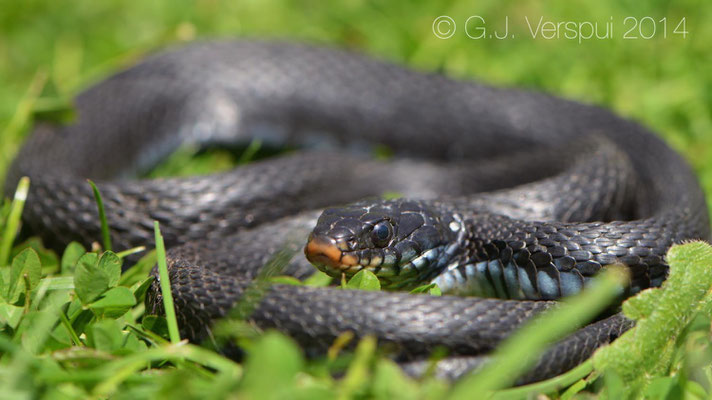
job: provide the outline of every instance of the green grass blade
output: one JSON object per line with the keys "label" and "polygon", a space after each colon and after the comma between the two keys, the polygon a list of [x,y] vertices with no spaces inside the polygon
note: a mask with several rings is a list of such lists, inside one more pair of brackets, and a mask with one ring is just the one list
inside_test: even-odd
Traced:
{"label": "green grass blade", "polygon": [[60,315],[59,313],[60,320],[62,324],[65,328],[70,337],[70,338],[75,346],[83,346],[84,344],[80,339],[66,315],[64,311],[60,310]]}
{"label": "green grass blade", "polygon": [[11,249],[20,226],[21,217],[25,202],[26,202],[30,184],[30,179],[27,177],[23,177],[19,181],[11,207],[10,213],[7,220],[0,245],[0,266],[4,266],[8,265]]}
{"label": "green grass blade", "polygon": [[139,246],[120,252],[116,253],[118,257],[123,259],[124,258],[128,256],[142,252],[146,250],[146,246]]}
{"label": "green grass blade", "polygon": [[248,146],[240,156],[236,163],[239,165],[243,165],[248,163],[253,160],[253,159],[259,150],[262,146],[262,141],[258,139],[253,139]]}
{"label": "green grass blade", "polygon": [[542,314],[526,325],[507,340],[495,351],[492,361],[485,366],[480,372],[464,379],[453,388],[450,399],[464,399],[471,398],[472,393],[491,393],[495,390],[512,384],[516,378],[530,368],[547,345],[561,338],[568,333],[590,320],[598,314],[618,295],[625,279],[625,274],[621,269],[611,268],[600,276],[597,280],[597,284],[593,285],[578,295],[566,301],[560,308]]}
{"label": "green grass blade", "polygon": [[112,251],[112,246],[109,229],[104,206],[102,198],[99,189],[93,181],[89,180],[88,181],[92,188],[97,205],[101,226],[101,231],[104,250],[108,251]]}
{"label": "green grass blade", "polygon": [[160,232],[159,222],[154,220],[154,228],[160,284],[168,328],[171,342],[175,344],[180,342],[180,338],[173,300],[171,289],[170,280],[167,268],[166,255],[165,247],[163,238]]}
{"label": "green grass blade", "polygon": [[157,362],[167,360],[183,365],[185,361],[192,362],[215,370],[220,374],[227,376],[231,379],[236,380],[242,375],[242,368],[232,361],[211,351],[189,344],[179,343],[153,348],[143,352],[130,355],[109,363],[96,370],[96,377],[102,379],[94,389],[94,393],[102,399],[115,391],[121,383],[145,368],[152,362]]}
{"label": "green grass blade", "polygon": [[593,369],[592,361],[589,359],[566,373],[544,381],[509,389],[497,391],[492,398],[494,400],[501,399],[524,398],[532,394],[540,394],[553,393],[569,386],[579,381],[590,374]]}
{"label": "green grass blade", "polygon": [[641,396],[656,377],[667,375],[675,361],[674,357],[679,339],[687,326],[699,312],[709,315],[709,305],[712,299],[712,246],[703,242],[695,242],[672,247],[668,252],[666,259],[670,266],[669,275],[661,288],[649,289],[623,303],[623,311],[626,316],[636,320],[636,327],[625,333],[611,345],[597,352],[593,358],[594,367],[605,373],[614,373],[625,382],[625,393],[631,396]]}
{"label": "green grass blade", "polygon": [[119,285],[126,286],[130,286],[146,277],[154,266],[157,264],[156,252],[155,250],[151,250],[138,260],[134,265],[123,271],[120,278]]}
{"label": "green grass blade", "polygon": [[39,68],[35,73],[26,90],[17,104],[15,112],[5,126],[0,132],[0,186],[4,186],[8,164],[4,160],[10,160],[17,150],[22,132],[30,120],[36,103],[40,96],[42,91],[46,84],[48,79],[48,72],[43,68]]}
{"label": "green grass blade", "polygon": [[350,399],[357,398],[359,393],[370,379],[370,365],[376,353],[377,347],[377,342],[375,337],[367,336],[358,343],[354,352],[354,358],[349,367],[341,383],[339,391],[338,399]]}
{"label": "green grass blade", "polygon": [[38,291],[61,290],[72,290],[75,288],[74,283],[74,276],[54,276],[52,277],[46,277],[41,280],[38,286]]}
{"label": "green grass blade", "polygon": [[282,271],[288,264],[299,248],[295,239],[288,239],[286,244],[276,252],[259,272],[249,287],[247,287],[241,298],[229,313],[230,317],[239,320],[247,319],[252,313],[268,290],[272,285],[271,278],[280,275]]}

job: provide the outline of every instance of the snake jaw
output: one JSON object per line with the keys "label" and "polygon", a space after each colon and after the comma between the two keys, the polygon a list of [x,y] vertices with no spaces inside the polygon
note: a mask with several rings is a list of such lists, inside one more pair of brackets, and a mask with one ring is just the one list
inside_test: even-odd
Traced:
{"label": "snake jaw", "polygon": [[304,250],[307,259],[320,270],[328,274],[347,272],[355,273],[363,267],[359,265],[357,258],[352,255],[344,253],[336,240],[323,236],[312,236],[309,240]]}
{"label": "snake jaw", "polygon": [[348,244],[344,245],[344,241],[323,235],[311,235],[304,249],[305,256],[316,268],[330,276],[339,277],[343,274],[351,276],[364,269],[371,271],[380,278],[384,287],[390,287],[392,278],[400,276],[400,268],[396,262],[401,258],[389,250],[383,252],[366,249],[345,251],[344,248],[352,249]]}

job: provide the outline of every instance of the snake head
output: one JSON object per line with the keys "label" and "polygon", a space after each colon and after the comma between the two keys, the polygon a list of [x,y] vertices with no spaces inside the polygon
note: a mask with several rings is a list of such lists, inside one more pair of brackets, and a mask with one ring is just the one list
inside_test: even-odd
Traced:
{"label": "snake head", "polygon": [[456,215],[440,211],[427,202],[400,199],[356,203],[345,207],[328,209],[323,212],[309,237],[305,250],[306,258],[320,270],[331,276],[339,277],[343,274],[351,276],[363,269],[373,272],[379,279],[383,287],[407,289],[418,286],[439,273],[451,257],[458,242],[458,234],[465,230]]}

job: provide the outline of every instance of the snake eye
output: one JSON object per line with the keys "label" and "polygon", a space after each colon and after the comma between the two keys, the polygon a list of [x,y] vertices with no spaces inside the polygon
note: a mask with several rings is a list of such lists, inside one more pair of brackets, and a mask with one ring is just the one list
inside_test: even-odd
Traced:
{"label": "snake eye", "polygon": [[393,232],[393,228],[391,224],[387,221],[382,221],[375,225],[371,233],[371,239],[374,245],[380,247],[385,247],[389,242],[391,238]]}

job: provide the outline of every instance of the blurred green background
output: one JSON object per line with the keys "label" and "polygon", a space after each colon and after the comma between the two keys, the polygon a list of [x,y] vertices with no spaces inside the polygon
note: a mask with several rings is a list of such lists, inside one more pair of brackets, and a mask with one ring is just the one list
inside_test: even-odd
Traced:
{"label": "blurred green background", "polygon": [[[689,159],[712,199],[712,75],[712,3],[699,1],[590,1],[585,5],[564,0],[542,1],[386,1],[350,0],[335,3],[316,0],[178,1],[122,1],[0,0],[0,178],[15,154],[30,125],[33,111],[52,109],[72,98],[80,89],[141,58],[144,54],[172,43],[210,37],[275,37],[331,44],[360,50],[372,55],[425,70],[437,70],[456,77],[471,78],[498,85],[533,88],[592,103],[601,104],[651,127]],[[598,23],[601,30],[608,21],[614,23],[611,38],[583,40],[532,38],[524,17],[534,24],[540,20]],[[465,21],[472,15],[481,15],[489,27],[502,30],[506,16],[509,20],[509,30],[515,38],[470,40],[464,30]],[[625,17],[636,17],[645,35],[651,32],[650,20],[642,22],[644,16],[656,21],[653,39],[622,39],[632,21],[624,25]],[[433,33],[433,20],[440,15],[451,16],[458,28],[450,39],[438,39]],[[684,17],[687,36],[672,33]],[[666,34],[664,38],[662,18],[666,18]]]}

